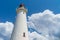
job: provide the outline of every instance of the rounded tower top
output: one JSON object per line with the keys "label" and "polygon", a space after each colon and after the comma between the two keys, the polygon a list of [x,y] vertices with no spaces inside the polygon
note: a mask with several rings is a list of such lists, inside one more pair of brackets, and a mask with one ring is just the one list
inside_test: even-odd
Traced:
{"label": "rounded tower top", "polygon": [[22,12],[20,11],[27,12],[27,10],[24,6],[24,4],[20,4],[16,11],[18,12],[16,13]]}

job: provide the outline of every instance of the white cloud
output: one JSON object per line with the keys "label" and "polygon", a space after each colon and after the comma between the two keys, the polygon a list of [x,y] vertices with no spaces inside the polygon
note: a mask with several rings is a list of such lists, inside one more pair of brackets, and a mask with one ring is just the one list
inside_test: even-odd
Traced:
{"label": "white cloud", "polygon": [[14,26],[12,22],[8,22],[8,21],[5,23],[0,23],[0,34],[4,36],[7,36],[11,34],[12,32],[12,30]]}
{"label": "white cloud", "polygon": [[30,33],[29,31],[29,37],[30,39],[28,40],[48,40],[47,37],[46,35],[46,37],[37,33],[38,32],[34,32]]}
{"label": "white cloud", "polygon": [[[58,37],[59,38],[60,37],[60,34],[59,34],[60,32],[59,30],[60,30],[60,14],[55,14],[51,11],[50,10],[45,10],[44,12],[37,13],[33,14],[31,16],[28,16],[28,27],[31,28],[35,29],[37,32],[42,33],[42,35],[46,36],[45,35],[49,35],[50,36],[50,39],[49,40],[52,39],[52,40],[55,40],[55,38],[57,38]],[[59,36],[58,36],[59,35]]]}
{"label": "white cloud", "polygon": [[4,39],[0,37],[0,40],[4,40]]}
{"label": "white cloud", "polygon": [[[28,27],[31,28],[35,29],[37,32],[35,32],[35,31],[31,33],[29,31],[29,36],[30,40],[59,40],[60,38],[59,39],[60,35],[60,30],[59,32],[60,28],[60,14],[56,14],[56,16],[52,11],[48,10],[46,10],[43,12],[32,14],[32,15],[28,17]],[[8,22],[8,21],[4,23],[0,23],[0,34],[1,35],[2,35],[6,37],[6,35],[8,39],[10,35],[11,35],[13,27],[14,27],[14,24],[12,22]],[[4,40],[3,36],[1,39],[1,36],[0,36],[0,40]],[[40,33],[42,34],[39,34]]]}

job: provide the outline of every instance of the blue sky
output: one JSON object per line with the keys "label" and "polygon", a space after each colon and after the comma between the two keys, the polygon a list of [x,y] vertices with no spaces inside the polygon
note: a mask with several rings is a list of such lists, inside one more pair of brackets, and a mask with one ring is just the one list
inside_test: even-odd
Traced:
{"label": "blue sky", "polygon": [[[28,17],[28,24],[29,32],[29,36],[30,40],[41,40],[39,39],[46,40],[59,40],[60,36],[60,30],[59,32],[60,28],[60,0],[0,0],[0,40],[4,40],[2,39],[7,40],[10,38],[10,37],[12,30],[14,26],[14,21],[15,23],[17,13],[16,12],[16,8],[18,8],[18,6],[22,3],[24,3],[25,6],[28,11],[27,15]],[[31,33],[30,34],[30,32],[31,32]]]}
{"label": "blue sky", "polygon": [[0,20],[1,18],[0,22],[3,21],[1,22],[9,21],[14,22],[15,20],[16,12],[16,8],[20,5],[18,4],[24,3],[26,7],[28,10],[28,15],[31,15],[33,13],[41,12],[47,9],[52,10],[56,15],[56,13],[60,13],[60,0],[0,0]]}

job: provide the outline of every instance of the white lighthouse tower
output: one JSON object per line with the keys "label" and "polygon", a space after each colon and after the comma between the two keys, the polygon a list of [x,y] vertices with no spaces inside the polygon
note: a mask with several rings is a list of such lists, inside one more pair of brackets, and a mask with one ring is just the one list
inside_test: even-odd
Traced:
{"label": "white lighthouse tower", "polygon": [[12,37],[11,35],[11,40],[29,40],[28,35],[28,31],[27,24],[27,20],[26,15],[27,11],[24,6],[24,4],[21,4],[17,10],[17,14],[15,26],[13,30]]}

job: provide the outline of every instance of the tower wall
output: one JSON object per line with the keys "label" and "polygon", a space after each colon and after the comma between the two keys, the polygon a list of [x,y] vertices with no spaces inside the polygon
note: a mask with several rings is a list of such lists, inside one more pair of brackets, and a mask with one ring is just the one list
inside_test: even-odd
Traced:
{"label": "tower wall", "polygon": [[17,14],[15,26],[13,30],[13,31],[12,35],[11,40],[29,40],[28,37],[28,32],[27,23],[26,12],[25,12],[22,10],[20,10]]}

